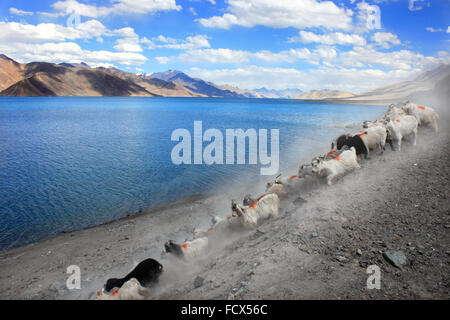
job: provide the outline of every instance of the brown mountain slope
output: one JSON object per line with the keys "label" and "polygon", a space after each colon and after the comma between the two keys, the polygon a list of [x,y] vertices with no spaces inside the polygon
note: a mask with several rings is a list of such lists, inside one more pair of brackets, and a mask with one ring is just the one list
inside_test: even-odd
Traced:
{"label": "brown mountain slope", "polygon": [[34,73],[35,70],[29,69],[25,72],[29,77],[14,84],[0,93],[0,95],[7,96],[156,96],[140,86],[128,81],[110,75],[95,69],[73,69],[44,65],[40,65],[36,70],[44,70]]}
{"label": "brown mountain slope", "polygon": [[196,93],[176,83],[146,77],[142,77],[115,69],[91,68],[85,64],[72,64],[66,63],[58,64],[42,62],[34,62],[27,64],[20,64],[4,55],[0,55],[0,96],[7,96],[168,96],[197,97],[205,95]]}
{"label": "brown mountain slope", "polygon": [[193,97],[205,97],[206,95],[201,94],[194,92],[187,88],[177,83],[170,81],[166,81],[149,77],[138,76],[138,75],[131,73],[124,72],[113,68],[105,69],[107,68],[97,68],[107,73],[125,80],[133,82],[151,92],[163,96]]}
{"label": "brown mountain slope", "polygon": [[31,77],[26,79],[19,81],[13,85],[12,85],[0,93],[1,96],[55,96],[56,94],[51,90],[43,83],[36,77]]}
{"label": "brown mountain slope", "polygon": [[18,63],[4,55],[0,55],[0,91],[4,90],[13,84],[23,79],[23,75],[24,69],[23,65]]}

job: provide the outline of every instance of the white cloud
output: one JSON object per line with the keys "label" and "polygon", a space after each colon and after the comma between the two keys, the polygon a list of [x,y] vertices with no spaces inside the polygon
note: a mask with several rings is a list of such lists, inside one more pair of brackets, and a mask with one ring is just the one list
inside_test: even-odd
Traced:
{"label": "white cloud", "polygon": [[146,45],[147,47],[145,48],[149,49],[153,49],[154,47],[154,42],[149,39],[145,37],[143,37],[140,41],[141,43]]}
{"label": "white cloud", "polygon": [[241,50],[234,50],[228,49],[221,48],[217,49],[206,49],[190,50],[179,55],[178,60],[185,63],[232,63],[237,64],[247,62],[249,61],[248,52]]}
{"label": "white cloud", "polygon": [[50,23],[44,23],[36,25],[27,24],[23,24],[15,22],[0,22],[0,42],[8,41],[21,42],[33,42],[56,41],[83,39],[88,39],[101,36],[107,33],[107,29],[103,24],[96,20],[89,20],[78,25],[77,28],[67,27]]}
{"label": "white cloud", "polygon": [[73,42],[59,42],[55,43],[29,44],[25,43],[0,43],[0,51],[6,54],[19,62],[26,63],[34,61],[41,61],[57,63],[66,62],[78,63],[85,62],[91,65],[98,65],[104,63],[117,63],[123,65],[141,65],[148,61],[146,57],[138,53],[132,52],[113,52],[104,50],[98,51],[83,50],[79,45]]}
{"label": "white cloud", "polygon": [[319,35],[312,32],[301,30],[298,37],[293,37],[288,40],[288,42],[316,43],[320,43],[330,45],[336,44],[343,45],[365,45],[366,43],[365,39],[361,36],[356,34],[345,34],[341,32],[337,32],[333,33]]}
{"label": "white cloud", "polygon": [[10,8],[9,11],[11,14],[22,16],[27,15],[31,15],[35,14],[33,12],[29,12],[25,11],[15,8]]}
{"label": "white cloud", "polygon": [[116,39],[116,44],[113,48],[119,51],[130,52],[142,52],[143,50],[139,43],[140,43],[140,41],[139,37],[135,32],[133,28],[129,27],[125,27],[125,28],[114,30],[114,33],[118,35],[124,37],[117,40]]}
{"label": "white cloud", "polygon": [[164,43],[174,44],[178,41],[177,40],[172,38],[163,36],[164,35],[159,35],[159,36],[152,38],[152,40],[157,41]]}
{"label": "white cloud", "polygon": [[128,39],[120,39],[116,41],[117,44],[112,48],[116,49],[117,51],[134,52],[142,52],[143,50],[141,46],[137,43],[132,40]]}
{"label": "white cloud", "polygon": [[436,29],[432,27],[427,27],[426,30],[433,33],[438,32],[442,32],[445,31],[441,28],[438,28]]}
{"label": "white cloud", "polygon": [[195,8],[191,7],[189,7],[189,11],[190,11],[192,15],[197,16],[197,12],[196,12]]}
{"label": "white cloud", "polygon": [[[137,53],[142,51],[139,45],[139,38],[134,29],[129,27],[111,31],[106,28],[103,24],[96,20],[90,20],[79,24],[76,28],[72,27],[67,27],[50,23],[44,23],[36,25],[18,23],[16,22],[0,22],[0,52],[8,54],[22,62],[39,61],[56,62],[54,63],[67,62],[87,62],[94,65],[116,63],[124,65],[139,65],[145,63],[146,57]],[[113,52],[105,50],[97,51],[83,50],[77,43],[69,41],[94,39],[98,42],[103,42],[102,36],[120,37],[113,48],[121,52]]]}
{"label": "white cloud", "polygon": [[383,47],[387,49],[391,47],[391,45],[399,45],[402,43],[401,42],[396,35],[389,32],[377,32],[372,36],[371,40],[375,42],[375,44]]}
{"label": "white cloud", "polygon": [[369,90],[378,87],[408,79],[416,75],[421,70],[399,70],[385,71],[377,69],[337,68],[333,68],[325,67],[317,69],[302,71],[292,68],[276,68],[262,67],[253,65],[245,67],[232,69],[223,69],[209,70],[197,68],[191,68],[189,72],[191,76],[196,77],[219,84],[219,85],[228,84],[248,89],[254,89],[264,87],[274,89],[299,88],[303,90],[320,89],[328,89],[347,90],[356,93]]}
{"label": "white cloud", "polygon": [[[163,36],[162,34],[157,37],[151,38],[155,45],[152,47],[159,48],[165,48],[183,50],[191,50],[201,48],[209,48],[210,44],[208,40],[206,35],[201,35],[189,36],[183,40],[179,40],[168,37]],[[159,42],[159,45],[154,43]]]}
{"label": "white cloud", "polygon": [[330,1],[304,0],[300,1],[284,0],[271,1],[265,0],[229,0],[225,15],[199,19],[198,20],[204,27],[214,27],[227,29],[234,25],[249,27],[261,25],[276,28],[283,28],[292,27],[300,29],[311,27],[324,27],[328,29],[349,29],[351,25],[353,12],[339,7]]}
{"label": "white cloud", "polygon": [[442,63],[450,63],[450,59],[447,57],[438,58],[430,56],[426,56],[408,50],[404,50],[388,52],[380,52],[370,47],[355,47],[353,50],[340,53],[337,61],[339,65],[350,67],[367,68],[373,68],[374,66],[378,66],[388,68],[392,70],[404,70],[406,71],[416,69],[422,69]]}
{"label": "white cloud", "polygon": [[337,52],[335,48],[331,46],[321,45],[311,51],[307,48],[291,48],[291,49],[278,52],[272,52],[268,50],[262,50],[254,52],[243,50],[234,50],[225,48],[211,49],[202,49],[188,50],[175,57],[171,57],[171,60],[175,60],[183,63],[196,64],[194,63],[229,64],[243,64],[252,61],[257,61],[267,63],[295,63],[301,60],[310,64],[328,63],[337,56]]}
{"label": "white cloud", "polygon": [[181,6],[177,5],[175,0],[141,0],[137,1],[133,0],[113,0],[114,4],[110,7],[102,6],[89,5],[81,3],[75,0],[65,0],[61,1],[58,1],[51,6],[59,12],[69,13],[74,12],[84,16],[96,18],[113,14],[117,15],[140,14],[154,13],[158,11],[181,10]]}
{"label": "white cloud", "polygon": [[446,33],[450,33],[450,26],[448,26]]}
{"label": "white cloud", "polygon": [[169,57],[165,57],[161,56],[163,57],[155,57],[155,59],[159,62],[157,63],[163,64],[167,64],[170,60],[170,58]]}

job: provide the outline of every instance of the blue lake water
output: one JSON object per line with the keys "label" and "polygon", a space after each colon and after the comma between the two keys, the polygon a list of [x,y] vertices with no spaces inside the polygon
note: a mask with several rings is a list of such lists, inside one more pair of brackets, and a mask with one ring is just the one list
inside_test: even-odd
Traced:
{"label": "blue lake water", "polygon": [[107,222],[137,211],[194,194],[219,192],[231,188],[235,184],[260,179],[260,165],[174,165],[171,160],[171,150],[178,143],[171,141],[172,130],[184,128],[193,133],[194,120],[201,120],[204,131],[213,127],[225,133],[225,129],[280,129],[280,169],[309,159],[318,150],[326,152],[332,138],[345,131],[334,126],[376,118],[384,112],[384,108],[375,106],[311,103],[289,100],[255,99],[100,97],[16,98],[3,96],[0,100],[0,250],[21,246],[66,231],[75,230]]}

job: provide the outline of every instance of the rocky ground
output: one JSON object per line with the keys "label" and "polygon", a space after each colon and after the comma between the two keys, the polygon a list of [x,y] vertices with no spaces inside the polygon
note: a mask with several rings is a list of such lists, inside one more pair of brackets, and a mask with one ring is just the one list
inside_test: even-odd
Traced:
{"label": "rocky ground", "polygon": [[[28,246],[0,253],[0,299],[89,299],[109,278],[124,275],[138,262],[148,257],[159,259],[165,270],[158,285],[152,289],[151,299],[449,299],[450,251],[450,203],[449,199],[450,141],[447,128],[442,126],[439,135],[421,129],[417,147],[406,144],[402,152],[387,151],[381,156],[375,154],[361,163],[362,169],[345,177],[332,186],[305,187],[290,196],[283,204],[284,208],[278,218],[266,220],[255,230],[238,229],[212,241],[210,254],[192,264],[181,263],[173,259],[159,258],[163,243],[169,239],[183,241],[191,236],[193,227],[207,227],[211,215],[229,215],[231,195],[195,196],[150,210],[139,215],[94,228],[65,234]],[[67,265],[81,266],[82,290],[67,290],[65,286]],[[369,290],[366,285],[369,265],[377,265],[381,270],[381,288]],[[383,256],[386,251],[397,252],[406,257],[404,264],[396,267]]]}
{"label": "rocky ground", "polygon": [[[437,141],[430,135],[423,139],[416,150],[409,146],[403,153],[386,152],[383,157],[375,157],[365,162],[361,171],[346,177],[334,186],[322,188],[302,195],[306,202],[298,201],[296,206],[290,206],[278,220],[266,222],[255,231],[212,256],[196,274],[204,279],[202,287],[195,288],[193,278],[179,289],[167,290],[160,294],[157,298],[256,299],[449,299],[450,251],[450,205],[449,197],[450,149],[449,140],[442,137]],[[367,268],[371,265],[377,265],[381,270],[381,289],[367,290]],[[383,255],[386,251],[403,253],[406,257],[405,264],[395,268]]]}

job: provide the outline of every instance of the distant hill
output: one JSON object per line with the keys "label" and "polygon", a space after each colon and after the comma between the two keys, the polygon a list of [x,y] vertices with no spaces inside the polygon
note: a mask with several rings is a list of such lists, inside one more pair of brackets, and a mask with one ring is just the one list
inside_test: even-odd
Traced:
{"label": "distant hill", "polygon": [[[153,96],[158,95],[134,83],[113,75],[107,73],[100,69],[91,68],[83,66],[76,66],[69,64],[57,64],[41,62],[35,62],[23,65],[15,62],[17,70],[6,81],[2,81],[2,90],[0,95],[5,96]],[[10,58],[0,57],[0,70],[4,70],[4,65],[11,65]]]}
{"label": "distant hill", "polygon": [[0,96],[7,96],[167,96],[190,97],[253,97],[249,92],[235,88],[225,89],[199,79],[194,79],[179,71],[170,70],[166,72],[152,75],[138,75],[113,68],[92,68],[84,63],[62,63],[58,64],[43,62],[34,62],[26,64],[21,64],[4,55],[0,55]]}
{"label": "distant hill", "polygon": [[345,91],[333,90],[312,90],[308,92],[295,97],[293,98],[299,99],[320,100],[324,99],[339,98],[349,98],[354,96],[354,94],[350,92]]}
{"label": "distant hill", "polygon": [[5,89],[17,82],[23,79],[24,71],[24,66],[16,62],[8,57],[4,55],[0,55],[0,92]]}
{"label": "distant hill", "polygon": [[381,101],[385,102],[390,101],[401,101],[420,92],[432,91],[438,83],[445,83],[445,79],[447,79],[450,74],[450,65],[441,65],[432,70],[424,72],[411,81],[406,81],[383,87],[379,88],[357,95],[345,100],[352,101],[375,101],[373,102]]}
{"label": "distant hill", "polygon": [[346,91],[332,90],[313,90],[305,93],[299,89],[290,89],[278,90],[262,88],[253,90],[247,90],[228,85],[219,85],[196,78],[191,77],[181,71],[173,70],[150,74],[137,74],[126,72],[113,68],[92,68],[85,63],[72,63],[68,62],[58,64],[43,62],[34,62],[26,64],[19,63],[0,53],[0,96],[163,96],[186,97],[216,97],[239,98],[290,98],[314,100],[327,100],[339,102],[384,104],[411,98],[419,99],[424,97],[430,99],[431,95],[442,97],[449,97],[450,65],[442,65],[432,70],[424,72],[413,80],[382,87],[357,95]]}
{"label": "distant hill", "polygon": [[432,89],[428,90],[415,92],[405,97],[409,100],[425,105],[433,106],[438,105],[447,105],[448,109],[450,106],[450,74],[449,74],[443,78],[441,77],[436,78],[439,79],[435,84]]}
{"label": "distant hill", "polygon": [[170,70],[160,73],[155,73],[150,76],[150,78],[173,82],[185,87],[194,92],[201,95],[211,97],[224,97],[235,98],[256,97],[252,94],[249,95],[250,91],[241,91],[240,89],[227,86],[218,86],[213,83],[204,81],[204,80],[193,78],[180,71],[174,70]]}
{"label": "distant hill", "polygon": [[229,85],[221,85],[217,87],[223,90],[226,90],[237,93],[238,94],[247,98],[265,98],[265,96],[252,90],[241,89],[237,87]]}
{"label": "distant hill", "polygon": [[253,91],[265,98],[283,98],[290,99],[300,95],[304,92],[303,91],[299,89],[292,89],[290,88],[281,90],[262,88],[258,88],[260,89],[254,89]]}

